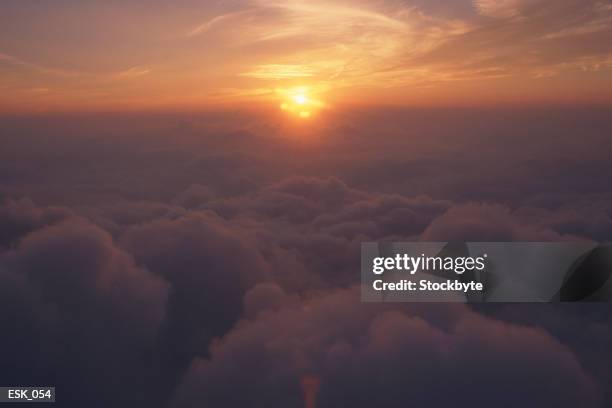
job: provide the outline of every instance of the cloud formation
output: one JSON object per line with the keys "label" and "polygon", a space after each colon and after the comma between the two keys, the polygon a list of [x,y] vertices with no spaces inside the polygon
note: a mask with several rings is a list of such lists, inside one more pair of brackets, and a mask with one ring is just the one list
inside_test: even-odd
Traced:
{"label": "cloud formation", "polygon": [[470,240],[609,240],[612,235],[609,183],[600,175],[610,173],[608,112],[593,110],[519,111],[369,110],[339,115],[309,132],[283,127],[283,122],[242,112],[190,114],[9,118],[0,121],[0,198],[0,324],[7,330],[0,341],[0,364],[14,369],[1,372],[0,383],[47,384],[80,391],[62,396],[64,406],[187,407],[202,404],[230,406],[301,405],[305,388],[317,388],[317,407],[337,406],[338,400],[355,405],[404,406],[407,391],[418,403],[445,406],[451,396],[460,402],[475,398],[485,406],[505,394],[512,405],[536,399],[541,406],[598,406],[610,402],[607,340],[611,339],[608,305],[584,305],[580,308],[433,305],[361,304],[358,295],[361,241]]}
{"label": "cloud formation", "polygon": [[[1,364],[12,369],[2,370],[1,379],[2,383],[55,384],[60,389],[73,389],[61,399],[68,406],[75,406],[98,394],[91,406],[107,406],[113,399],[112,394],[129,403],[143,403],[142,392],[123,387],[127,381],[136,385],[148,382],[153,376],[154,362],[146,357],[154,349],[159,328],[166,315],[166,300],[168,296],[168,285],[161,279],[135,264],[133,257],[116,246],[109,234],[84,219],[73,217],[49,226],[42,226],[23,237],[16,247],[0,253],[0,320],[7,329],[0,342],[4,351],[0,355]],[[100,384],[104,384],[110,394],[100,393]]]}
{"label": "cloud formation", "polygon": [[359,304],[357,289],[337,292],[279,310],[263,309],[257,317],[242,322],[212,346],[210,358],[195,360],[177,395],[174,407],[190,407],[202,404],[233,407],[281,405],[301,406],[300,378],[316,377],[320,384],[316,407],[333,407],[340,403],[365,408],[374,404],[387,407],[403,407],[407,401],[432,406],[443,406],[450,403],[483,406],[497,403],[501,394],[511,406],[528,400],[543,405],[568,406],[599,406],[601,394],[570,351],[542,331],[488,320],[464,307],[444,306],[425,308],[402,308]]}

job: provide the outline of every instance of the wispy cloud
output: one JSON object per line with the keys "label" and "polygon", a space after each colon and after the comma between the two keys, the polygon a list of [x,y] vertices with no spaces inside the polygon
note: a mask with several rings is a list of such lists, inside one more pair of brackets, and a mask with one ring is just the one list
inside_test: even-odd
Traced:
{"label": "wispy cloud", "polygon": [[526,0],[474,0],[474,6],[479,13],[486,16],[500,18],[505,18],[514,17],[520,14],[521,8],[525,6],[527,2]]}
{"label": "wispy cloud", "polygon": [[[572,43],[551,46],[550,42],[559,41],[605,35],[612,29],[611,9],[599,1],[582,2],[575,0],[473,0],[474,17],[460,19],[438,16],[431,13],[425,6],[418,7],[407,2],[358,0],[350,2],[339,0],[251,0],[245,10],[220,15],[191,30],[190,36],[206,33],[214,29],[221,42],[244,54],[233,61],[242,67],[236,76],[260,81],[257,87],[266,82],[303,81],[323,84],[328,87],[365,87],[388,88],[407,86],[428,87],[458,81],[491,81],[514,77],[529,79],[549,78],[564,72],[608,69],[606,53]],[[505,20],[494,24],[481,16]],[[594,42],[605,49],[598,39]]]}
{"label": "wispy cloud", "polygon": [[36,71],[40,73],[56,75],[65,76],[77,76],[82,74],[81,72],[70,70],[49,67],[42,65],[29,62],[15,56],[7,54],[0,52],[0,60],[23,68]]}
{"label": "wispy cloud", "polygon": [[260,65],[255,67],[254,70],[240,74],[242,76],[263,79],[281,79],[304,78],[309,78],[315,76],[315,71],[309,67],[300,65],[272,64]]}
{"label": "wispy cloud", "polygon": [[[331,91],[353,89],[362,96],[371,90],[397,88],[400,99],[411,93],[398,90],[403,87],[432,88],[441,94],[448,93],[447,84],[463,81],[460,87],[503,92],[527,81],[538,81],[541,92],[559,92],[550,85],[546,90],[543,79],[563,75],[579,90],[579,77],[589,76],[591,85],[602,79],[599,71],[612,70],[607,58],[612,52],[612,5],[603,0],[467,0],[463,11],[457,14],[443,13],[429,2],[405,0],[241,0],[230,2],[203,2],[188,9],[131,10],[129,19],[119,18],[127,11],[113,9],[108,13],[116,23],[107,35],[119,46],[108,48],[104,33],[75,26],[66,31],[82,33],[83,41],[56,37],[45,50],[39,43],[25,44],[23,54],[7,47],[0,56],[0,62],[9,74],[2,78],[3,85],[21,89],[43,87],[51,83],[58,92],[90,94],[104,92],[108,100],[134,94],[141,100],[153,95],[163,95],[169,100],[202,100],[224,94],[220,89],[232,89],[235,95],[261,95],[263,90],[302,85],[320,86]],[[41,29],[38,38],[54,34]],[[132,25],[138,18],[143,22],[137,28]]]}
{"label": "wispy cloud", "polygon": [[123,71],[111,75],[112,78],[117,79],[129,79],[143,76],[151,73],[150,69],[145,67],[135,66]]}
{"label": "wispy cloud", "polygon": [[214,28],[230,21],[239,17],[247,15],[250,11],[247,10],[243,11],[235,12],[219,15],[193,28],[187,32],[187,37],[192,37],[204,34]]}

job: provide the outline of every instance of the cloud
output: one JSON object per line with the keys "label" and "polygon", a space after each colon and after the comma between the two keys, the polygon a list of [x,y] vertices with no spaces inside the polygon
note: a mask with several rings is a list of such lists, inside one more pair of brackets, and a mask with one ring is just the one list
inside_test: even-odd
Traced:
{"label": "cloud", "polygon": [[299,132],[280,121],[245,113],[94,115],[12,118],[0,120],[0,132],[5,142],[0,152],[0,247],[0,325],[6,329],[0,341],[0,365],[18,367],[0,377],[0,383],[50,383],[78,390],[64,400],[65,406],[162,406],[175,396],[178,406],[302,405],[302,384],[319,384],[317,406],[375,404],[393,407],[409,392],[420,405],[449,405],[447,398],[491,404],[504,394],[512,406],[536,399],[539,406],[590,406],[610,399],[607,342],[611,325],[606,304],[543,312],[546,307],[372,304],[360,304],[357,289],[361,242],[392,240],[609,240],[612,233],[609,184],[601,175],[610,173],[608,111],[588,110],[363,110],[352,113],[337,112]]}
{"label": "cloud", "polygon": [[337,177],[322,178],[293,176],[278,181],[263,188],[255,194],[209,201],[199,207],[214,211],[224,217],[240,230],[243,235],[252,236],[253,245],[266,254],[275,278],[284,285],[295,289],[353,283],[358,277],[353,272],[358,266],[360,242],[370,240],[416,239],[433,219],[441,215],[451,204],[442,200],[434,200],[425,196],[410,198],[392,194],[375,194],[350,187]]}
{"label": "cloud", "polygon": [[2,383],[54,384],[60,389],[73,389],[63,397],[63,403],[70,406],[99,394],[91,406],[107,406],[114,397],[135,403],[143,400],[141,392],[123,387],[126,382],[141,384],[154,377],[152,360],[142,359],[154,348],[158,331],[165,316],[168,287],[163,280],[135,264],[133,257],[117,247],[109,234],[84,219],[73,217],[52,225],[42,226],[23,237],[18,246],[0,254],[0,321],[6,330],[1,340],[0,361],[4,367],[13,367],[0,373]]}
{"label": "cloud", "polygon": [[219,15],[199,25],[188,32],[187,36],[192,37],[204,34],[221,24],[229,22],[237,17],[249,14],[248,10],[236,12]]}
{"label": "cloud", "polygon": [[518,15],[521,13],[521,9],[528,3],[524,0],[474,0],[474,5],[478,12],[484,15],[492,17],[503,18],[513,17]]}
{"label": "cloud", "polygon": [[[459,68],[465,63],[477,65],[481,68],[499,67],[517,78],[527,74],[535,78],[547,77],[536,74],[545,71],[557,75],[580,72],[580,60],[591,59],[598,61],[606,61],[610,55],[609,39],[612,34],[610,10],[601,7],[600,3],[596,1],[581,2],[573,0],[552,1],[544,0],[532,2],[521,0],[483,0],[474,2],[476,8],[481,14],[507,20],[502,24],[483,24],[471,32],[452,40],[433,51],[431,57],[435,56],[435,65]],[[461,54],[461,59],[454,59]]]}
{"label": "cloud", "polygon": [[[238,75],[271,84],[279,80],[304,78],[324,84],[328,90],[340,87],[391,88],[415,86],[422,90],[435,89],[441,84],[451,82],[475,83],[486,80],[494,84],[501,80],[531,80],[580,72],[576,62],[590,58],[605,62],[609,56],[610,10],[597,1],[507,0],[475,0],[472,7],[481,16],[505,20],[504,24],[492,24],[476,15],[464,12],[454,16],[442,14],[439,7],[418,2],[387,2],[297,1],[262,0],[249,3],[249,9],[241,15],[229,14],[233,24],[224,24],[226,14],[212,20],[216,33],[239,49],[248,49],[251,54],[259,56],[257,64],[245,58],[244,67]],[[561,44],[551,46],[551,42],[572,39]],[[234,27],[238,24],[242,27],[239,34]],[[299,45],[300,51],[296,56],[295,50]]]}
{"label": "cloud", "polygon": [[307,78],[314,76],[315,72],[311,67],[299,65],[279,64],[267,64],[254,67],[254,70],[240,74],[242,76],[263,79],[284,79]]}
{"label": "cloud", "polygon": [[18,200],[10,199],[4,200],[0,206],[0,238],[0,248],[15,245],[23,236],[44,226],[56,223],[73,215],[67,208],[54,207],[46,208],[37,207],[30,199],[24,198]]}
{"label": "cloud", "polygon": [[245,292],[256,283],[268,279],[269,268],[265,260],[244,237],[212,213],[192,213],[173,219],[158,219],[142,225],[131,227],[121,238],[122,246],[133,254],[137,262],[169,282],[171,289],[168,306],[168,316],[160,335],[160,356],[165,380],[164,387],[169,391],[183,370],[195,356],[207,354],[206,347],[211,338],[225,332],[242,313],[243,309],[242,299]]}
{"label": "cloud", "polygon": [[206,207],[231,217],[237,217],[241,214],[266,219],[285,220],[294,225],[303,225],[311,230],[324,231],[333,235],[353,237],[360,234],[373,238],[389,237],[396,234],[410,235],[420,233],[431,220],[448,208],[449,203],[442,200],[434,200],[426,196],[410,198],[395,194],[373,194],[367,191],[350,187],[343,181],[335,177],[322,178],[298,176],[290,176],[263,188],[257,194],[240,199],[218,200],[211,202]]}
{"label": "cloud", "polygon": [[198,184],[193,184],[187,189],[176,196],[173,201],[177,204],[189,209],[196,207],[200,207],[208,202],[213,201],[216,197],[213,191],[209,187]]}
{"label": "cloud", "polygon": [[519,241],[534,242],[573,240],[580,239],[571,235],[563,236],[548,226],[534,224],[512,212],[509,208],[499,205],[469,203],[464,205],[457,205],[431,223],[424,232],[422,238],[427,241],[456,241],[505,242]]}
{"label": "cloud", "polygon": [[111,76],[112,79],[116,79],[120,80],[125,79],[131,79],[142,76],[147,75],[151,73],[151,69],[144,67],[136,66],[125,70],[112,75]]}
{"label": "cloud", "polygon": [[54,68],[50,68],[42,65],[32,63],[24,60],[18,57],[0,52],[0,61],[3,61],[25,69],[37,71],[44,74],[53,74],[57,75],[66,76],[79,75],[79,73],[72,71],[58,69]]}
{"label": "cloud", "polygon": [[337,406],[339,400],[356,408],[376,405],[388,407],[405,406],[406,401],[433,406],[472,404],[485,406],[499,402],[501,394],[509,405],[520,404],[526,400],[535,401],[538,405],[571,406],[600,406],[601,391],[569,350],[543,331],[499,322],[481,316],[462,306],[447,306],[406,308],[359,304],[357,290],[336,291],[281,310],[270,309],[254,318],[239,322],[234,329],[213,344],[210,357],[195,360],[177,394],[173,406],[222,405],[228,407],[280,405],[285,406],[300,406],[301,402],[300,382],[302,378],[317,378],[320,385],[316,407]]}

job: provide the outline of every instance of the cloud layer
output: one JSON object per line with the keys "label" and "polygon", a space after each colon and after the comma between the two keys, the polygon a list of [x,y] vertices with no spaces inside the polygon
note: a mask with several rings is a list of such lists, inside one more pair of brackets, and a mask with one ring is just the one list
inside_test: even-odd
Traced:
{"label": "cloud layer", "polygon": [[612,334],[607,304],[575,307],[361,304],[358,295],[360,244],[365,241],[400,240],[479,240],[510,241],[609,240],[612,235],[611,195],[605,174],[610,173],[608,113],[593,110],[523,111],[370,110],[334,116],[331,121],[309,129],[286,128],[284,122],[240,112],[194,115],[132,115],[8,118],[0,122],[3,148],[0,152],[0,322],[4,329],[0,349],[1,383],[54,384],[62,391],[62,406],[122,407],[143,406],[161,407],[301,405],[306,391],[316,395],[316,406],[404,406],[407,402],[446,407],[450,402],[490,406],[503,394],[511,407],[535,400],[538,406],[602,406],[611,402],[608,342]]}
{"label": "cloud layer", "polygon": [[[451,404],[483,406],[495,404],[503,394],[508,405],[519,405],[527,401],[538,405],[571,406],[600,406],[600,393],[570,351],[542,331],[489,320],[463,307],[443,306],[424,308],[380,307],[360,304],[358,290],[350,290],[337,292],[279,310],[263,308],[255,318],[239,322],[235,328],[212,346],[210,358],[194,361],[176,397],[177,406],[222,405],[230,407],[284,405],[301,406],[300,378],[316,377],[320,384],[317,400],[318,407],[333,407],[340,403],[358,407],[366,407],[375,404],[386,407],[403,407],[408,402],[436,406]],[[549,389],[565,390],[552,394]]]}

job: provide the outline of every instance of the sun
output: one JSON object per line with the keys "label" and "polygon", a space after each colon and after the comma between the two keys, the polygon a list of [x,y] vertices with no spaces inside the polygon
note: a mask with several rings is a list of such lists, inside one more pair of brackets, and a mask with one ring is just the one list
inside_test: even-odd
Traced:
{"label": "sun", "polygon": [[304,105],[306,104],[308,100],[306,96],[307,95],[300,94],[299,95],[295,95],[293,99],[297,105]]}
{"label": "sun", "polygon": [[281,110],[300,119],[308,119],[312,118],[314,114],[322,110],[325,104],[312,95],[309,88],[305,86],[297,87],[298,88],[276,90],[277,92],[282,99],[283,100],[280,105]]}

